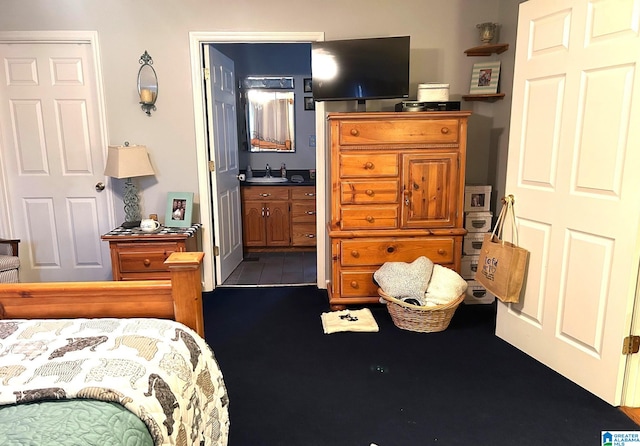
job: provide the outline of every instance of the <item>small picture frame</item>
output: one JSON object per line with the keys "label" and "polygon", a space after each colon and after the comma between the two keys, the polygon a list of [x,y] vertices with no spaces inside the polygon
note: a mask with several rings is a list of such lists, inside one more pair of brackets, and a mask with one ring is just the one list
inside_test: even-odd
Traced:
{"label": "small picture frame", "polygon": [[315,110],[315,104],[313,98],[314,97],[304,97],[304,110]]}
{"label": "small picture frame", "polygon": [[498,85],[500,73],[500,61],[490,61],[492,62],[474,63],[471,79],[470,94],[494,94],[498,93]]}
{"label": "small picture frame", "polygon": [[304,78],[303,81],[303,90],[305,93],[309,93],[312,92],[312,78]]}
{"label": "small picture frame", "polygon": [[194,194],[189,192],[170,192],[167,196],[167,205],[164,226],[169,227],[189,228],[192,224],[193,204],[193,198]]}

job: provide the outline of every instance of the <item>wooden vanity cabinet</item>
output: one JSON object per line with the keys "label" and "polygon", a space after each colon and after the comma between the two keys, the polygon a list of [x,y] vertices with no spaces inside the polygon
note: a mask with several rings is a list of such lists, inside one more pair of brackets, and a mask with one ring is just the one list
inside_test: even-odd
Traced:
{"label": "wooden vanity cabinet", "polygon": [[316,231],[315,186],[261,186],[246,186],[242,188],[243,244],[247,249],[256,248],[262,249],[267,248],[316,247]]}
{"label": "wooden vanity cabinet", "polygon": [[290,246],[290,235],[289,222],[290,218],[289,209],[289,188],[261,186],[250,186],[242,188],[243,214],[243,244],[248,247],[265,246]]}
{"label": "wooden vanity cabinet", "polygon": [[331,137],[331,218],[329,224],[329,235],[331,240],[332,272],[329,296],[332,309],[340,309],[350,304],[378,303],[377,285],[373,282],[373,274],[383,263],[393,261],[410,262],[423,255],[438,263],[459,271],[462,252],[462,239],[466,232],[463,226],[463,210],[466,151],[467,119],[471,112],[336,113],[329,114]]}

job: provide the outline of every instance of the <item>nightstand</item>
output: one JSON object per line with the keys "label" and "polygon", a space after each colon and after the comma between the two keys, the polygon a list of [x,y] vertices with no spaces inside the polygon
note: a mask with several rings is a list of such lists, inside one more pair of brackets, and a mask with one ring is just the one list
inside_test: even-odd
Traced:
{"label": "nightstand", "polygon": [[130,229],[119,227],[102,236],[101,239],[109,242],[111,256],[113,280],[117,281],[126,280],[170,280],[170,273],[164,262],[172,252],[197,251],[199,232],[202,225],[198,223],[186,228],[173,228],[163,227],[159,230],[152,233],[146,233],[137,228]]}

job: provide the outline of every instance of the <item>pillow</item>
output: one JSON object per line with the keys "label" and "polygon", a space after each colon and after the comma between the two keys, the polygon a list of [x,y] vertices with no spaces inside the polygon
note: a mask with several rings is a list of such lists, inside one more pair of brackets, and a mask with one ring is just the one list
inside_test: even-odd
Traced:
{"label": "pillow", "polygon": [[443,305],[454,300],[467,290],[468,283],[458,273],[450,269],[440,265],[435,265],[433,269],[431,280],[426,290],[425,298],[427,306]]}
{"label": "pillow", "polygon": [[425,256],[421,256],[411,263],[399,262],[385,262],[374,274],[374,278],[376,282],[385,293],[396,298],[410,297],[422,302],[430,280],[434,265],[432,261]]}

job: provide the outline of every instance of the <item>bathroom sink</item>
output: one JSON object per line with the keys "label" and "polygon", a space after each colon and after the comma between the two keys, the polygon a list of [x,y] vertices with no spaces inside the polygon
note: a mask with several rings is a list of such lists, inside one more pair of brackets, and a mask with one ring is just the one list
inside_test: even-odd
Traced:
{"label": "bathroom sink", "polygon": [[246,181],[248,183],[283,183],[288,181],[288,179],[287,178],[277,177],[253,177],[251,178],[247,178]]}

